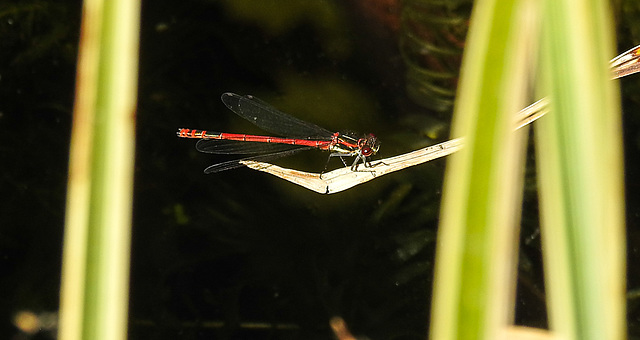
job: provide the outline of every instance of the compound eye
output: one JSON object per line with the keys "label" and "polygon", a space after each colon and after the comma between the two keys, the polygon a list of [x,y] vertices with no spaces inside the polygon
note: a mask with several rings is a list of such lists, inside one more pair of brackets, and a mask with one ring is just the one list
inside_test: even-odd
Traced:
{"label": "compound eye", "polygon": [[373,152],[372,148],[368,146],[363,146],[361,149],[361,154],[364,156],[370,156]]}

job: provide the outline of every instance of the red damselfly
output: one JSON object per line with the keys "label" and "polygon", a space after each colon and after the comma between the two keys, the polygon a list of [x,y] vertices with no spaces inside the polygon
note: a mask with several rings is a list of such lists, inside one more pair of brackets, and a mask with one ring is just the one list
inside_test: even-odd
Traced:
{"label": "red damselfly", "polygon": [[201,152],[217,154],[237,154],[252,155],[245,158],[223,162],[209,166],[203,172],[208,173],[213,173],[240,167],[244,165],[241,161],[259,161],[263,162],[290,155],[305,150],[317,149],[331,152],[329,157],[340,157],[344,163],[343,157],[355,157],[350,169],[355,171],[361,162],[366,168],[370,166],[368,158],[377,153],[379,146],[377,138],[372,134],[359,137],[352,133],[331,132],[314,124],[303,121],[280,111],[268,104],[250,95],[243,96],[231,93],[224,93],[221,97],[224,104],[235,113],[248,120],[262,129],[281,137],[229,133],[211,132],[203,130],[180,128],[177,133],[177,137],[201,139],[196,143],[196,149]]}

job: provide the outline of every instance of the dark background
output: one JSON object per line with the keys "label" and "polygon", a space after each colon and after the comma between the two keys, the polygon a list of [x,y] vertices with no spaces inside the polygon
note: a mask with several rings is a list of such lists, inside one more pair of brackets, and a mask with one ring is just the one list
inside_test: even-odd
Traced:
{"label": "dark background", "polygon": [[[447,139],[451,102],[471,4],[464,1],[444,7],[432,1],[340,1],[162,0],[142,4],[139,98],[137,124],[129,333],[131,339],[329,339],[332,335],[328,321],[336,315],[343,318],[354,335],[378,339],[424,339],[427,331],[434,247],[444,163],[442,159],[389,175],[336,195],[320,195],[262,173],[240,169],[208,176],[201,172],[207,166],[226,158],[196,152],[193,141],[175,138],[176,128],[187,127],[230,132],[260,132],[225,108],[218,97],[225,91],[254,95],[291,114],[332,130],[374,132],[382,141],[380,157],[386,157]],[[0,5],[0,145],[2,202],[0,212],[0,337],[15,339],[50,339],[56,329],[27,334],[12,325],[15,315],[26,310],[41,317],[58,309],[60,271],[69,142],[81,4],[77,1],[7,1]],[[622,80],[627,194],[629,321],[630,337],[640,337],[638,248],[639,186],[640,112],[637,75]],[[516,318],[519,325],[546,327],[533,159],[530,155],[524,201]],[[630,0],[616,3],[620,52],[640,43],[640,6]],[[278,163],[318,173],[326,162],[327,154],[311,151]],[[333,159],[329,168],[341,165]]]}

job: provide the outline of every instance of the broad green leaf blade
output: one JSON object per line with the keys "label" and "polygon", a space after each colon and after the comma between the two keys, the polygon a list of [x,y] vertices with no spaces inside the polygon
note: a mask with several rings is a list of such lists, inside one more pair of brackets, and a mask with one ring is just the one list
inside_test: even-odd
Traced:
{"label": "broad green leaf blade", "polygon": [[608,1],[546,0],[544,4],[543,19],[542,68],[543,94],[550,97],[550,113],[540,120],[536,135],[537,163],[539,168],[542,233],[550,328],[564,339],[625,339],[624,274],[625,243],[624,239],[621,125],[617,83],[611,82],[607,62],[614,54],[613,31]]}
{"label": "broad green leaf blade", "polygon": [[537,36],[535,26],[535,2],[510,0],[506,1],[481,0],[475,5],[463,60],[461,80],[455,106],[453,137],[465,136],[466,146],[450,159],[447,168],[437,248],[430,337],[435,340],[458,339],[496,339],[512,321],[516,258],[518,244],[517,239],[522,185],[524,145],[524,132],[514,132],[516,114],[524,105],[533,46]]}
{"label": "broad green leaf blade", "polygon": [[77,92],[71,142],[66,224],[65,229],[61,293],[60,324],[58,338],[67,340],[84,339],[126,339],[127,323],[131,212],[135,132],[134,125],[136,94],[140,2],[133,0],[116,0],[110,1],[86,0],[84,4],[77,79]]}

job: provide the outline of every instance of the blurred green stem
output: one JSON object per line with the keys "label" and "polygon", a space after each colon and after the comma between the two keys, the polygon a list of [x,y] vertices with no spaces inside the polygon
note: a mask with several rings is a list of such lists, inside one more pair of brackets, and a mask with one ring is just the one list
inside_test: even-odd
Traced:
{"label": "blurred green stem", "polygon": [[459,339],[498,339],[513,319],[519,223],[524,157],[524,142],[526,134],[522,131],[514,132],[514,116],[524,105],[534,46],[536,37],[535,2],[527,0],[511,0],[507,1],[481,0],[475,4],[463,59],[461,80],[454,110],[453,137],[465,136],[466,147],[450,158],[445,177],[444,192],[438,238],[430,332],[430,338],[436,340]]}
{"label": "blurred green stem", "polygon": [[140,2],[132,0],[116,0],[110,1],[86,0],[83,9],[82,27],[77,74],[76,95],[71,143],[61,291],[59,339],[126,339],[127,323],[131,212],[135,132],[134,124],[136,96]]}
{"label": "blurred green stem", "polygon": [[613,24],[608,1],[546,0],[544,4],[541,58],[541,93],[550,97],[550,113],[537,124],[536,143],[537,161],[540,184],[541,225],[550,329],[564,339],[622,339],[626,337],[624,297],[625,273],[624,210],[621,123],[617,82],[611,82],[607,62],[614,54]]}

